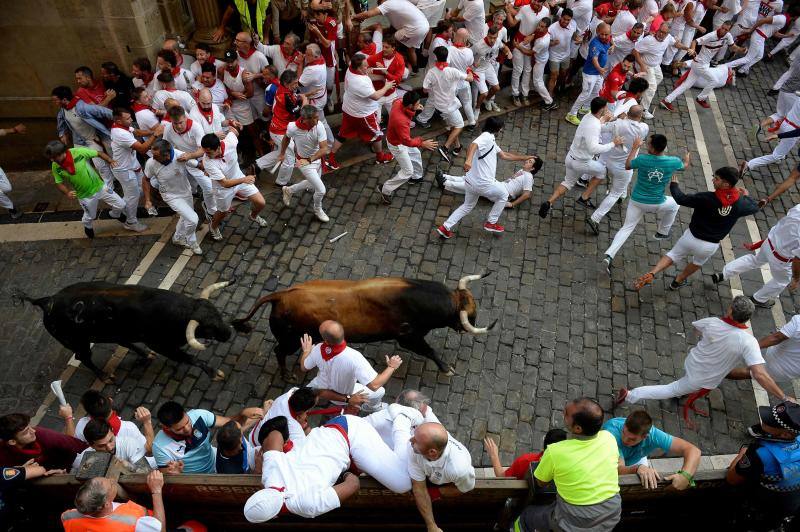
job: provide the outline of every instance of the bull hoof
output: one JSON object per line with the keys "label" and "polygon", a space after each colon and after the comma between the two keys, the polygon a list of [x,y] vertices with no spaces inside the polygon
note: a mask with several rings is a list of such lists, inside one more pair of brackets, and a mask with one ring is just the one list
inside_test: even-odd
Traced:
{"label": "bull hoof", "polygon": [[448,366],[447,370],[442,372],[446,375],[446,376],[451,377],[455,375],[455,368],[452,366]]}
{"label": "bull hoof", "polygon": [[215,375],[212,379],[213,382],[217,382],[222,381],[225,379],[225,373],[220,370],[215,371]]}

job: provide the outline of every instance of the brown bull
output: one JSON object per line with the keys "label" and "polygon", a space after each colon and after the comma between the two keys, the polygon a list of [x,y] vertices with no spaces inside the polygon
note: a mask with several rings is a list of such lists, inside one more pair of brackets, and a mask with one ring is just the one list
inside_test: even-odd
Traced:
{"label": "brown bull", "polygon": [[246,317],[232,321],[233,327],[242,332],[250,331],[252,327],[247,323],[263,304],[273,303],[269,319],[270,328],[277,341],[274,348],[283,377],[288,381],[292,378],[286,367],[286,357],[298,351],[300,337],[307,332],[316,341],[320,341],[319,326],[324,320],[334,320],[343,324],[347,340],[355,344],[396,339],[400,346],[434,361],[440,370],[450,375],[454,374],[454,367],[445,364],[425,340],[427,333],[433,329],[448,327],[456,331],[482,335],[490,329],[474,327],[478,308],[467,286],[469,282],[480,279],[486,275],[471,275],[460,279],[457,290],[451,290],[441,283],[431,281],[402,278],[373,278],[360,281],[338,280],[319,280],[306,282],[260,298]]}

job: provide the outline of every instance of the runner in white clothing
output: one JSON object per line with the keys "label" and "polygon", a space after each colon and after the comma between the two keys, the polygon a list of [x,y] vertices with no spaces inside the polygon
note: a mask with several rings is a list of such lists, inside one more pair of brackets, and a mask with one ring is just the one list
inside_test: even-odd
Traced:
{"label": "runner in white clothing", "polygon": [[767,137],[771,140],[780,138],[780,142],[775,147],[772,153],[749,160],[740,162],[740,178],[748,171],[763,166],[780,162],[785,159],[800,139],[800,137],[781,137],[778,135],[793,133],[800,128],[800,97],[795,101],[786,116],[781,122],[775,136]]}
{"label": "runner in white clothing", "polygon": [[327,68],[319,45],[310,42],[305,48],[304,63],[303,69],[299,79],[299,84],[302,89],[302,93],[307,97],[309,105],[314,106],[318,111],[318,119],[325,129],[328,145],[332,147],[334,140],[334,135],[325,117],[324,112],[328,97],[326,85],[327,75]]}
{"label": "runner in white clothing", "polygon": [[508,23],[510,27],[520,25],[514,37],[514,46],[512,54],[512,62],[513,66],[511,82],[512,100],[515,106],[529,105],[528,95],[529,91],[533,65],[532,63],[533,53],[531,44],[535,38],[534,33],[539,30],[540,22],[544,19],[550,20],[550,9],[542,4],[541,0],[532,0],[529,5],[524,5],[517,10],[512,4],[506,4]]}
{"label": "runner in white clothing", "polygon": [[[787,383],[800,377],[800,315],[799,313],[778,330],[758,340],[759,347],[766,350],[764,357],[767,372],[776,382]],[[738,367],[731,371],[726,378],[736,380],[748,379],[752,378],[748,367]]]}
{"label": "runner in white clothing", "polygon": [[737,75],[745,78],[748,74],[750,69],[761,60],[764,54],[764,50],[767,39],[774,37],[780,39],[795,37],[793,33],[781,33],[779,30],[785,26],[788,20],[786,15],[775,15],[759,19],[751,29],[752,32],[749,47],[745,56],[727,63],[728,68],[737,69]]}
{"label": "runner in white clothing", "polygon": [[[475,107],[475,115],[476,121],[480,113],[481,104],[500,90],[498,76],[495,67],[500,51],[506,58],[513,58],[512,53],[498,38],[498,31],[497,27],[491,27],[484,38],[472,44],[472,50],[475,62],[473,68],[476,83],[479,93]],[[500,111],[499,107],[495,104],[489,109],[487,102],[486,110]]]}
{"label": "runner in white clothing", "polygon": [[197,103],[198,105],[189,112],[189,116],[193,122],[200,125],[204,134],[213,133],[224,135],[228,127],[234,127],[241,129],[241,124],[234,120],[226,118],[217,104],[213,102],[212,92],[207,89],[201,89],[198,94]]}
{"label": "runner in white clothing", "polygon": [[282,416],[286,417],[289,437],[294,446],[300,446],[305,442],[305,438],[311,428],[308,424],[308,411],[317,405],[319,391],[311,387],[303,386],[293,388],[271,401],[266,401],[269,405],[263,418],[256,423],[248,437],[251,444],[255,447],[260,446],[267,434],[260,434],[262,427],[270,420]]}
{"label": "runner in white clothing", "polygon": [[547,88],[549,94],[555,94],[557,85],[562,84],[569,70],[572,47],[578,42],[582,40],[582,35],[578,33],[577,23],[573,18],[573,13],[570,7],[562,9],[558,20],[552,23],[548,29],[550,35],[549,66],[550,75],[548,79]]}
{"label": "runner in white clothing", "polygon": [[470,40],[473,44],[479,41],[485,37],[487,33],[486,16],[484,2],[480,0],[459,0],[457,4],[456,9],[449,12],[447,18],[453,22],[462,22],[470,35]]}
{"label": "runner in white clothing", "polygon": [[[534,181],[534,174],[537,173],[544,163],[540,158],[535,157],[525,161],[522,169],[515,172],[512,177],[499,183],[506,188],[508,195],[508,200],[504,208],[512,209],[531,198]],[[436,175],[437,183],[440,188],[458,194],[465,194],[466,188],[466,182],[464,177],[448,175],[438,172]]]}
{"label": "runner in white clothing", "polygon": [[156,78],[161,82],[162,88],[156,91],[153,96],[151,106],[158,111],[164,111],[166,99],[175,99],[187,112],[196,105],[194,98],[188,92],[176,88],[172,74],[168,72],[162,72]]}
{"label": "runner in white clothing", "polygon": [[[498,155],[502,160],[515,161],[523,161],[536,158],[535,156],[502,151],[495,141],[496,136],[503,128],[504,122],[500,117],[492,116],[484,123],[483,132],[469,145],[464,166],[465,193],[464,203],[450,215],[446,221],[436,229],[443,238],[448,239],[454,236],[452,229],[463,217],[473,210],[481,196],[485,197],[494,203],[483,226],[486,231],[497,233],[504,233],[504,227],[497,222],[507,204],[508,196],[508,189],[496,180],[496,168]],[[437,181],[441,182],[444,176],[437,176]]]}
{"label": "runner in white clothing", "polygon": [[649,85],[641,100],[642,106],[645,110],[644,119],[650,119],[654,116],[649,112],[649,108],[658,86],[663,79],[663,74],[660,67],[662,58],[666,50],[670,45],[675,44],[679,46],[684,46],[675,42],[675,38],[670,33],[670,26],[669,22],[663,22],[655,34],[651,34],[639,40],[634,47],[633,54],[638,64],[643,64],[647,67],[645,79],[647,79]]}

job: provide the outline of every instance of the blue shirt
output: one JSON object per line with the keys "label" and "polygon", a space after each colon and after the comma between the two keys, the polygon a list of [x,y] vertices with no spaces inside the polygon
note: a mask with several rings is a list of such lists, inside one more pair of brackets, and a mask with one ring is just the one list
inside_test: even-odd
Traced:
{"label": "blue shirt", "polygon": [[266,105],[272,107],[274,104],[275,96],[277,91],[278,85],[277,83],[273,82],[265,89],[264,97]]}
{"label": "blue shirt", "polygon": [[675,171],[682,170],[685,166],[680,158],[671,156],[644,154],[633,159],[630,164],[631,169],[637,169],[637,178],[631,196],[631,200],[645,204],[657,205],[665,202],[665,192]]}
{"label": "blue shirt", "polygon": [[188,411],[187,414],[192,423],[193,433],[188,440],[176,440],[162,430],[158,432],[153,442],[153,455],[159,468],[165,467],[169,461],[183,460],[184,464],[183,473],[215,473],[215,452],[211,442],[211,430],[214,426],[216,419],[215,413],[205,410],[197,409]]}
{"label": "blue shirt", "polygon": [[598,64],[602,67],[606,67],[608,59],[608,51],[611,45],[611,41],[607,44],[600,41],[599,37],[595,37],[589,43],[587,55],[585,63],[584,62],[583,73],[591,75],[600,75],[600,73],[595,67],[592,60],[596,56]]}
{"label": "blue shirt", "polygon": [[622,442],[622,433],[625,422],[625,418],[619,417],[610,419],[604,423],[603,429],[611,433],[616,439],[620,455],[623,459],[626,466],[634,465],[642,459],[650,455],[655,450],[660,449],[667,453],[671,447],[673,440],[672,436],[655,427],[651,427],[648,436],[638,444],[634,446],[625,446]]}

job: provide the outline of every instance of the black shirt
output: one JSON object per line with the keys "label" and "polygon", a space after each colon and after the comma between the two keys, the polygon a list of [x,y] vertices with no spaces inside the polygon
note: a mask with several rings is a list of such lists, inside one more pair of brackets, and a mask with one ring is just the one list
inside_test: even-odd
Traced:
{"label": "black shirt", "polygon": [[106,89],[113,89],[117,94],[115,98],[111,100],[109,107],[112,109],[119,107],[130,109],[132,104],[132,92],[134,88],[131,77],[121,73],[116,81],[103,82]]}
{"label": "black shirt", "polygon": [[693,236],[701,240],[714,243],[718,243],[727,236],[734,226],[738,218],[753,214],[758,211],[757,203],[748,196],[741,195],[737,201],[729,207],[725,207],[714,192],[700,192],[693,194],[684,194],[676,182],[671,182],[670,189],[673,199],[680,205],[693,208],[692,216],[689,227]]}

